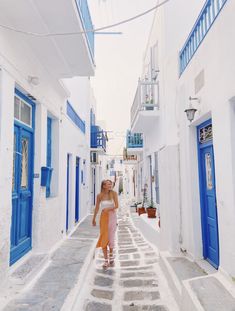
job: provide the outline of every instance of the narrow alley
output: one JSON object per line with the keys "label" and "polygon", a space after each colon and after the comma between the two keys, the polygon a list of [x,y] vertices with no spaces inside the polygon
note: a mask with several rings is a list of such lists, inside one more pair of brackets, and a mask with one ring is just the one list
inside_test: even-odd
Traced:
{"label": "narrow alley", "polygon": [[0,311],[235,311],[235,162],[235,0],[0,0],[0,253]]}
{"label": "narrow alley", "polygon": [[89,269],[89,272],[86,278],[86,283],[77,299],[74,310],[97,311],[138,311],[142,310],[157,311],[170,311],[179,310],[168,287],[166,280],[159,266],[158,259],[159,258],[157,249],[150,244],[143,236],[135,226],[130,213],[129,206],[121,202],[118,214],[118,222],[117,239],[115,253],[115,268],[110,268],[106,271],[102,270],[103,256],[98,250],[96,258]]}

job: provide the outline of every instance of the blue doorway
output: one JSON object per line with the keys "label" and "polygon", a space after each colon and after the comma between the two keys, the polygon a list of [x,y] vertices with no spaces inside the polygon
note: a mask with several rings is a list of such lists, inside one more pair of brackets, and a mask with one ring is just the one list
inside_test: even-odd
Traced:
{"label": "blue doorway", "polygon": [[218,225],[216,196],[215,168],[214,162],[213,139],[212,124],[211,120],[209,120],[198,127],[198,139],[199,161],[199,170],[200,190],[201,212],[202,233],[203,249],[203,255],[206,260],[217,269],[219,266],[219,248]]}
{"label": "blue doorway", "polygon": [[69,201],[70,193],[70,156],[71,155],[67,154],[67,177],[66,194],[66,232],[68,231],[69,223],[69,207],[70,199]]}
{"label": "blue doorway", "polygon": [[34,153],[34,103],[29,100],[24,94],[16,90],[15,101],[15,121],[14,126],[13,155],[13,165],[12,188],[12,209],[11,232],[10,266],[13,264],[28,252],[32,247],[32,216],[33,194],[33,175],[34,167],[33,163],[34,161],[33,157]]}
{"label": "blue doorway", "polygon": [[76,157],[76,170],[75,174],[76,178],[75,187],[75,222],[78,222],[79,220],[79,208],[80,192],[80,180],[79,175],[80,177],[80,161],[79,157]]}

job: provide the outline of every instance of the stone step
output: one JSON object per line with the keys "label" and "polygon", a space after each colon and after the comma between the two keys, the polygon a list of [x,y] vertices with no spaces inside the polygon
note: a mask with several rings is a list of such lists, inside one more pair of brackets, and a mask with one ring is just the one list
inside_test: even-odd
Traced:
{"label": "stone step", "polygon": [[20,265],[10,276],[11,280],[14,284],[23,285],[32,280],[35,275],[41,271],[47,262],[48,258],[48,255],[44,254],[32,254],[29,258]]}
{"label": "stone step", "polygon": [[220,281],[216,277],[212,276],[200,278],[189,280],[184,282],[183,286],[182,299],[182,311],[187,311],[190,305],[190,310],[194,311],[198,310],[211,311],[220,311],[224,310],[229,311],[235,311],[235,299]]}

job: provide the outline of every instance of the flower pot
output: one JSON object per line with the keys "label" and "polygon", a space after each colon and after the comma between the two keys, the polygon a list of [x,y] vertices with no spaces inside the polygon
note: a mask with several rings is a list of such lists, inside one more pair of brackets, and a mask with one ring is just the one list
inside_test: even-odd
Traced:
{"label": "flower pot", "polygon": [[146,209],[144,207],[140,207],[139,206],[138,211],[139,216],[144,213],[146,213]]}
{"label": "flower pot", "polygon": [[147,209],[148,218],[156,218],[156,208],[150,207],[148,208]]}

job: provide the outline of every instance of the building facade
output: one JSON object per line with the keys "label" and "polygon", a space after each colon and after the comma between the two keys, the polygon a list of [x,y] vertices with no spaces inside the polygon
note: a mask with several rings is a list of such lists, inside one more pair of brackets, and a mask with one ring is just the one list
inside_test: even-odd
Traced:
{"label": "building facade", "polygon": [[89,77],[94,75],[94,39],[92,35],[69,36],[65,34],[90,29],[92,25],[86,1],[78,1],[71,2],[59,2],[53,1],[48,4],[40,1],[15,3],[12,11],[12,1],[2,1],[0,5],[0,16],[1,24],[7,24],[11,29],[0,29],[0,152],[0,187],[1,199],[0,224],[1,231],[0,238],[0,283],[4,285],[12,269],[34,253],[47,253],[74,228],[76,223],[88,214],[90,210],[88,173],[90,169],[90,123],[91,93]]}
{"label": "building facade", "polygon": [[[170,2],[158,9],[155,15],[146,50],[143,66],[143,73],[138,83],[137,92],[131,110],[131,133],[143,133],[143,141],[142,160],[136,165],[139,194],[143,184],[148,183],[148,195],[155,201],[161,221],[161,227],[156,233],[156,242],[160,250],[180,255],[182,252],[195,261],[205,260],[211,266],[232,280],[235,274],[235,248],[231,238],[234,234],[235,215],[234,202],[234,125],[234,60],[233,55],[235,47],[231,39],[234,35],[234,20],[232,16],[235,7],[233,1],[183,1]],[[185,110],[192,107],[197,110],[191,123],[187,118]]]}

